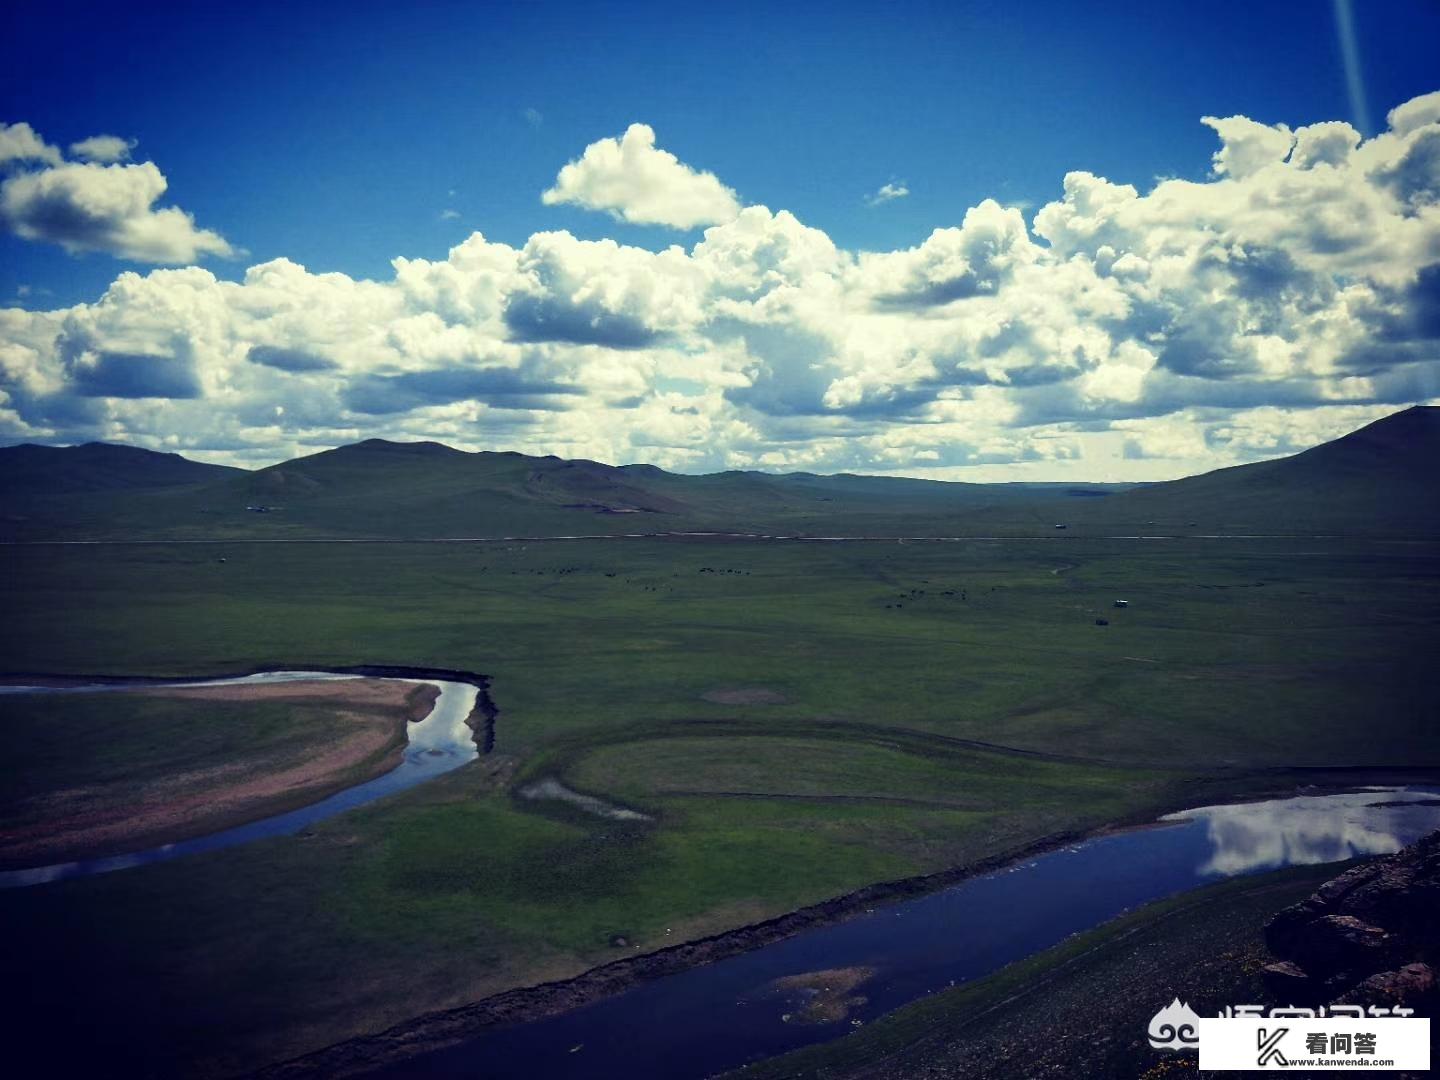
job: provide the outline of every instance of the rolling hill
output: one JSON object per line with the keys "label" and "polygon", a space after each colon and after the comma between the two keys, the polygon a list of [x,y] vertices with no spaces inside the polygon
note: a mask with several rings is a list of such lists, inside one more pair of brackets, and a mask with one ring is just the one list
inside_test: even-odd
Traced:
{"label": "rolling hill", "polygon": [[888,477],[733,471],[699,476],[674,474],[646,464],[621,466],[507,452],[465,452],[434,442],[398,443],[372,439],[251,471],[204,465],[174,455],[96,444],[66,449],[26,446],[0,450],[0,534],[6,539],[202,539],[530,537],[680,531],[728,531],[787,535],[916,536],[1053,535],[1060,524],[1073,534],[1335,532],[1380,535],[1440,535],[1440,408],[1414,407],[1294,456],[1152,485],[971,484]]}
{"label": "rolling hill", "polygon": [[244,470],[193,461],[174,453],[160,453],[135,447],[94,442],[71,447],[56,447],[26,444],[0,448],[0,500],[109,491],[151,489],[213,482]]}
{"label": "rolling hill", "polygon": [[1066,519],[1070,527],[1089,530],[1198,533],[1361,533],[1399,535],[1440,535],[1440,407],[1415,406],[1381,419],[1345,436],[1292,456],[1239,466],[1137,489],[1095,505],[1072,507]]}

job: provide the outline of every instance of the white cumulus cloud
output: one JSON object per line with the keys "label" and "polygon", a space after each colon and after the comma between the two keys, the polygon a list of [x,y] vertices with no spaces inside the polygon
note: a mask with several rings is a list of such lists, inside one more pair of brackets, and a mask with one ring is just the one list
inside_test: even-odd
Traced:
{"label": "white cumulus cloud", "polygon": [[878,190],[866,197],[866,204],[873,207],[908,196],[910,192],[908,187],[904,181],[891,181],[881,186]]}
{"label": "white cumulus cloud", "polygon": [[69,149],[72,155],[86,161],[104,164],[111,164],[127,160],[136,144],[135,140],[129,140],[113,135],[102,134],[89,137],[71,144]]}
{"label": "white cumulus cloud", "polygon": [[733,220],[741,208],[735,193],[710,172],[700,172],[679,161],[675,155],[656,146],[656,134],[647,124],[635,123],[619,138],[605,138],[589,145],[581,157],[562,167],[553,186],[541,195],[545,205],[574,204],[588,209],[605,211],[628,223],[686,229]]}
{"label": "white cumulus cloud", "polygon": [[[1392,110],[1390,129],[1367,139],[1347,123],[1322,120],[1292,128],[1236,117],[1207,121],[1221,141],[1207,181],[1165,180],[1147,189],[1073,171],[1034,215],[985,199],[910,249],[852,252],[786,210],[726,202],[697,242],[655,250],[547,230],[513,246],[473,233],[441,259],[395,258],[389,280],[360,280],[275,258],[227,282],[198,267],[121,273],[99,300],[53,311],[0,308],[0,440],[121,440],[239,462],[263,462],[372,435],[698,470],[750,468],[900,472],[953,479],[1158,479],[1302,449],[1406,405],[1440,397],[1440,94]],[[225,242],[153,207],[165,184],[154,165],[69,164],[13,173],[0,191],[0,210],[51,240],[185,260]],[[659,220],[627,183],[621,141],[575,162],[568,186],[625,220]],[[647,128],[636,143],[644,174],[659,155],[684,181],[699,175],[659,150]],[[130,228],[157,217],[150,234]]]}
{"label": "white cumulus cloud", "polygon": [[1219,118],[1207,116],[1201,122],[1217,131],[1223,146],[1212,157],[1215,173],[1241,181],[1264,167],[1284,161],[1295,141],[1295,136],[1285,124],[1270,126],[1242,116]]}
{"label": "white cumulus cloud", "polygon": [[0,166],[13,162],[37,162],[57,166],[63,159],[59,149],[46,143],[28,123],[22,122],[11,124],[0,122]]}
{"label": "white cumulus cloud", "polygon": [[196,227],[191,215],[178,208],[153,206],[168,186],[165,177],[152,162],[138,164],[108,165],[69,162],[46,170],[17,174],[0,183],[0,214],[12,230],[26,239],[54,242],[71,252],[100,251],[143,262],[186,264],[206,255],[231,255],[233,249],[218,233]]}

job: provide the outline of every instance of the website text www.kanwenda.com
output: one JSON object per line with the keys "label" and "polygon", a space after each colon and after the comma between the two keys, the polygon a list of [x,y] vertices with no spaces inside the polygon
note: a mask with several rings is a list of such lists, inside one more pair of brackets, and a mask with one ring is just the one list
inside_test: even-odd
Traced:
{"label": "website text www.kanwenda.com", "polygon": [[1395,1059],[1333,1058],[1319,1058],[1291,1059],[1288,1063],[1288,1067],[1295,1068],[1345,1067],[1350,1068],[1395,1068]]}

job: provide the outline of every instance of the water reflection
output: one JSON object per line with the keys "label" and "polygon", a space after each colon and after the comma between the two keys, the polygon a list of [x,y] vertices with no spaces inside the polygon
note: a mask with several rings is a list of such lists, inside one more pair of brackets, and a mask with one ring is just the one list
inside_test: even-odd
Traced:
{"label": "water reflection", "polygon": [[1166,816],[1161,820],[1203,822],[1211,848],[1207,859],[1196,868],[1203,876],[1231,876],[1293,865],[1311,865],[1343,861],[1354,857],[1394,853],[1440,822],[1440,807],[1409,790],[1369,789],[1346,794],[1303,796],[1252,803],[1204,807]]}
{"label": "water reflection", "polygon": [[[645,1080],[698,1080],[799,1047],[835,1038],[912,1000],[978,978],[1144,904],[1227,876],[1393,851],[1440,826],[1440,801],[1429,788],[1296,796],[1241,805],[1205,807],[1167,816],[1161,827],[1106,834],[1038,856],[923,897],[879,908],[841,923],[825,925],[707,966],[681,971],[556,1016],[484,1032],[467,1041],[411,1058],[375,1075],[397,1079],[468,1080],[480,1074],[491,1080],[634,1080],[637,1062],[644,1062]],[[795,1004],[773,994],[777,980],[802,980],[839,969],[868,971],[861,1000],[847,1002],[847,1022],[808,1025],[786,1021]]]}

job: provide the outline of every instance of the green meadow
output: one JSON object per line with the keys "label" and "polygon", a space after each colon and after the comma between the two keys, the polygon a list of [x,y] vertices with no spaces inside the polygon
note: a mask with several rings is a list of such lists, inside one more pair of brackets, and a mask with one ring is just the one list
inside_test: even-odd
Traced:
{"label": "green meadow", "polygon": [[[867,885],[966,864],[1052,836],[1270,785],[1297,783],[1317,767],[1440,767],[1433,710],[1440,544],[1297,538],[1131,542],[1070,538],[942,543],[658,540],[344,544],[154,544],[8,548],[2,663],[8,673],[198,675],[273,665],[409,664],[486,673],[499,713],[495,753],[408,792],[286,838],[104,876],[0,893],[9,975],[32,988],[19,1013],[37,1031],[55,1031],[57,1016],[85,1015],[93,1054],[167,1075],[230,1075],[435,1010],[775,915]],[[168,768],[166,754],[131,752],[122,712],[103,721],[54,698],[57,731],[99,741],[138,770]],[[60,783],[28,720],[7,709],[8,784]],[[516,793],[547,777],[647,815],[621,822]],[[205,753],[219,765],[245,747],[205,736]],[[172,731],[177,748],[200,736]]]}

